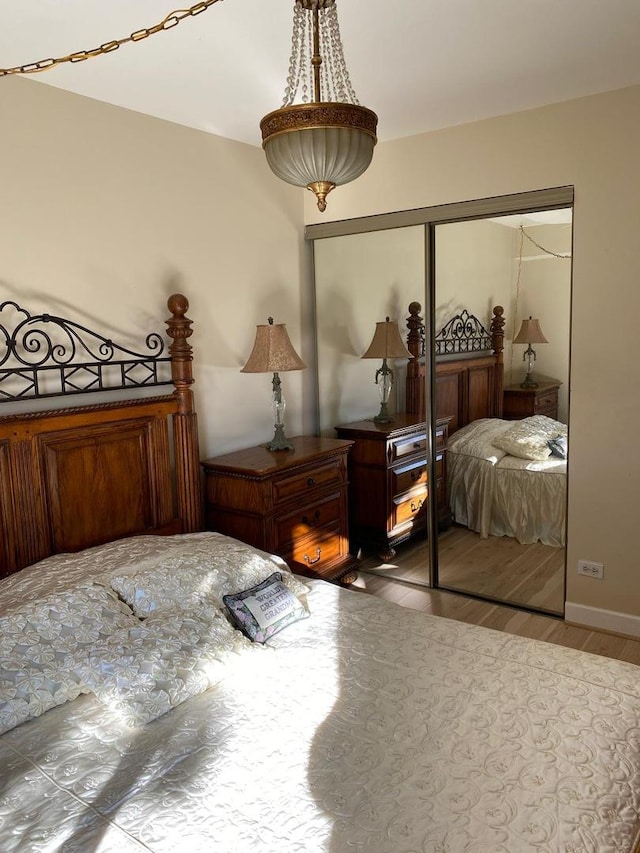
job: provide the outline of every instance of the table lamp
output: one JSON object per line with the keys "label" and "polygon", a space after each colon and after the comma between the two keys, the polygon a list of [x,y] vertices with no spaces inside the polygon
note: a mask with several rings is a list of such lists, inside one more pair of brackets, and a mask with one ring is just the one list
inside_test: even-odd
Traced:
{"label": "table lamp", "polygon": [[253,349],[241,372],[252,373],[273,373],[272,385],[273,393],[273,407],[275,423],[275,432],[272,441],[266,445],[267,449],[274,451],[293,449],[293,445],[286,437],[284,431],[284,413],[286,405],[281,386],[279,372],[304,369],[306,365],[296,352],[289,338],[285,324],[274,324],[273,317],[268,317],[268,324],[257,326]]}
{"label": "table lamp", "polygon": [[377,423],[388,423],[393,421],[393,417],[388,412],[388,402],[393,384],[393,370],[387,365],[387,360],[392,358],[413,357],[404,343],[400,334],[397,322],[393,321],[387,316],[385,321],[375,323],[376,327],[372,341],[362,358],[382,358],[382,366],[376,371],[375,382],[378,387],[381,403],[380,412],[372,419]]}
{"label": "table lamp", "polygon": [[536,359],[536,354],[531,345],[533,343],[539,344],[548,342],[541,330],[539,320],[531,317],[524,319],[520,329],[513,341],[514,344],[528,344],[522,359],[527,361],[527,370],[525,378],[519,387],[526,388],[534,388],[538,387],[538,383],[533,380],[532,373],[533,365]]}

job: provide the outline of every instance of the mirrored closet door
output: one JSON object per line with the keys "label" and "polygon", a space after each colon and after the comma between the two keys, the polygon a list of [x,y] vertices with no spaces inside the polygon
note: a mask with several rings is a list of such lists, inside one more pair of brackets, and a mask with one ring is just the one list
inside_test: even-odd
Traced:
{"label": "mirrored closet door", "polygon": [[[367,570],[410,583],[444,588],[561,616],[563,611],[567,460],[545,451],[556,438],[558,454],[565,445],[568,416],[572,188],[567,187],[307,227],[307,237],[313,245],[315,286],[319,431],[355,441],[349,457],[351,550],[362,557]],[[396,353],[383,362],[375,332],[393,325],[412,355]],[[534,460],[494,446],[506,432],[505,443],[528,430],[523,441],[545,443]],[[381,419],[380,374],[385,366],[394,372],[385,419]],[[461,462],[473,453],[485,454],[466,467]],[[533,504],[536,500],[543,520],[536,520]],[[498,507],[497,518],[491,518],[490,506]]]}
{"label": "mirrored closet door", "polygon": [[436,225],[434,243],[436,336],[455,317],[475,317],[488,326],[495,305],[504,307],[503,368],[502,416],[474,420],[450,434],[447,452],[448,496],[454,523],[439,535],[436,586],[562,616],[565,592],[567,445],[572,240],[571,207],[519,215],[499,216]]}

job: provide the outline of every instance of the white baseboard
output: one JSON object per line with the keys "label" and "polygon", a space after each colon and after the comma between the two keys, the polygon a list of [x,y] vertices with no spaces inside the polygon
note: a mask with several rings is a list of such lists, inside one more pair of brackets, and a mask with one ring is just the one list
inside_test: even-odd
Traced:
{"label": "white baseboard", "polygon": [[578,625],[595,629],[621,634],[632,637],[640,637],[640,616],[635,616],[628,614],[577,604],[570,602],[565,602],[565,621]]}

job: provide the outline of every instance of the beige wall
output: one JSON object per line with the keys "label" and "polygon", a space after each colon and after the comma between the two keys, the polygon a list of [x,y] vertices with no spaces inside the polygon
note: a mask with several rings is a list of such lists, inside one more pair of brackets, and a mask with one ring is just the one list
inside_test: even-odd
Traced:
{"label": "beige wall", "polygon": [[[375,382],[376,371],[381,367],[383,361],[360,358],[371,342],[377,322],[385,321],[386,316],[397,323],[400,334],[405,338],[407,309],[410,302],[423,297],[425,276],[424,253],[424,226],[415,226],[319,240],[314,243],[318,368],[319,424],[321,434],[335,438],[335,425],[372,417],[380,411],[380,398]],[[403,408],[406,373],[406,359],[394,360],[388,364],[394,372],[394,385],[388,409],[393,412]]]}
{"label": "beige wall", "polygon": [[527,367],[523,359],[524,345],[512,346],[511,342],[520,327],[522,319],[531,315],[538,318],[549,343],[535,347],[536,355],[534,374],[540,379],[547,377],[560,380],[562,384],[559,394],[559,419],[566,423],[568,413],[569,350],[571,275],[571,260],[556,257],[543,251],[538,245],[553,253],[571,255],[571,224],[528,225],[524,231],[538,246],[522,235],[519,229],[491,220],[472,220],[436,226],[436,329],[465,307],[488,325],[494,305],[501,305],[505,308],[504,349],[505,384],[521,382]]}
{"label": "beige wall", "polygon": [[[272,177],[261,150],[55,89],[39,82],[15,78],[1,81],[0,100],[3,128],[0,137],[0,300],[17,299],[32,312],[44,309],[77,319],[90,327],[118,336],[164,328],[167,296],[178,289],[189,297],[194,325],[195,373],[202,457],[256,443],[273,436],[270,377],[238,373],[250,352],[257,323],[264,323],[270,314],[279,322],[285,322],[294,345],[311,359],[313,352],[309,301],[301,295],[303,194]],[[289,434],[307,431],[315,400],[311,371],[283,375]]]}
{"label": "beige wall", "polygon": [[[507,325],[506,331],[509,338],[516,334],[523,319],[532,316],[540,319],[540,326],[549,343],[534,346],[536,357],[533,375],[558,379],[563,383],[558,392],[559,419],[567,424],[569,389],[569,347],[571,292],[571,260],[546,254],[526,238],[518,241],[517,254],[522,243],[522,263],[516,279],[518,283],[517,294],[514,304],[512,324]],[[571,255],[571,225],[531,225],[524,229],[526,234],[551,253]],[[520,381],[526,366],[522,359],[526,345],[515,345],[512,352],[512,360],[508,367],[513,369],[514,381]]]}
{"label": "beige wall", "polygon": [[[640,300],[637,241],[640,230],[640,173],[636,164],[640,145],[640,86],[378,145],[370,171],[352,184],[333,191],[323,218],[313,206],[313,199],[305,199],[305,216],[307,223],[341,219],[565,185],[575,186],[570,436],[571,456],[569,479],[567,602],[569,615],[588,615],[590,607],[640,617],[640,580],[637,551],[637,495],[640,472],[636,435],[640,406],[638,371],[634,345]],[[581,558],[604,562],[604,580],[577,577],[576,563]],[[640,620],[619,619],[615,625],[637,630]]]}

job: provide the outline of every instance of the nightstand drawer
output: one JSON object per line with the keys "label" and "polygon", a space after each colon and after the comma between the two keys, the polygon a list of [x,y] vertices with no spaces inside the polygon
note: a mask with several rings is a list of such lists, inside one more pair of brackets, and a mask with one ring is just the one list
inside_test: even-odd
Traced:
{"label": "nightstand drawer", "polygon": [[390,481],[393,496],[404,492],[421,485],[426,485],[428,478],[427,465],[426,460],[422,461],[415,461],[406,465],[391,470],[390,475]]}
{"label": "nightstand drawer", "polygon": [[293,541],[305,538],[314,534],[314,532],[329,525],[335,525],[339,527],[342,510],[342,499],[340,493],[335,493],[321,500],[304,506],[300,506],[283,516],[279,516],[274,519],[275,531],[274,545],[277,553],[288,549]]}
{"label": "nightstand drawer", "polygon": [[273,478],[273,501],[276,506],[292,499],[299,498],[306,501],[306,497],[313,490],[345,483],[344,466],[339,459],[335,458],[325,463],[288,476]]}
{"label": "nightstand drawer", "polygon": [[410,493],[394,503],[394,527],[415,519],[419,517],[423,519],[426,524],[427,500],[428,492],[427,488],[423,488]]}
{"label": "nightstand drawer", "polygon": [[558,403],[558,394],[557,390],[554,390],[537,395],[535,401],[535,412],[538,414],[543,414],[550,410],[556,410]]}
{"label": "nightstand drawer", "polygon": [[[306,539],[296,540],[290,553],[290,561],[300,566],[302,573],[323,575],[325,567],[333,565],[335,561],[344,558],[345,539],[341,534],[340,527],[338,523],[320,529]],[[296,566],[292,566],[292,570],[296,571]]]}
{"label": "nightstand drawer", "polygon": [[[401,493],[422,485],[426,486],[428,479],[427,465],[426,460],[419,460],[390,470],[390,475],[391,489],[394,496],[400,495]],[[436,461],[436,479],[443,479],[445,475],[445,462],[444,451],[437,452]]]}
{"label": "nightstand drawer", "polygon": [[390,442],[390,453],[392,461],[397,461],[412,455],[423,454],[426,458],[427,448],[427,439],[426,432],[421,432],[408,437],[401,437]]}

